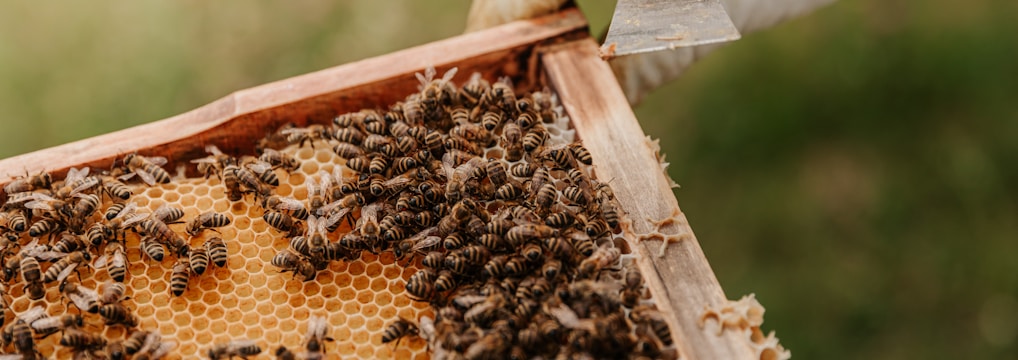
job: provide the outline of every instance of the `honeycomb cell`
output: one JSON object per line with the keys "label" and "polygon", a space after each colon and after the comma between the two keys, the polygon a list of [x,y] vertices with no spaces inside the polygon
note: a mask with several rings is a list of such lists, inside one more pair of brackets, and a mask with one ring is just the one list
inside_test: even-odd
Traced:
{"label": "honeycomb cell", "polygon": [[201,198],[199,198],[196,203],[196,207],[200,209],[208,209],[212,208],[213,202],[213,200],[209,198],[205,197]]}
{"label": "honeycomb cell", "polygon": [[360,306],[356,303],[352,302],[348,302],[343,305],[342,311],[349,315],[354,315],[359,313],[360,311]]}
{"label": "honeycomb cell", "polygon": [[276,316],[281,319],[290,319],[293,313],[293,309],[291,307],[285,306],[281,306],[276,309]]}
{"label": "honeycomb cell", "polygon": [[377,277],[371,281],[370,289],[375,292],[381,292],[385,290],[387,286],[389,281],[382,277]]}
{"label": "honeycomb cell", "polygon": [[401,273],[402,273],[402,270],[397,267],[393,266],[389,266],[384,268],[382,274],[385,278],[390,279],[390,280],[399,278]]}
{"label": "honeycomb cell", "polygon": [[382,307],[379,311],[379,318],[386,319],[391,319],[395,318],[397,311],[395,307],[386,305]]}
{"label": "honeycomb cell", "polygon": [[163,198],[166,202],[170,203],[174,203],[181,199],[179,193],[173,192],[168,192],[164,193]]}
{"label": "honeycomb cell", "polygon": [[[357,315],[352,315],[348,317],[347,326],[352,330],[357,330],[361,328],[365,323],[364,317],[360,314],[355,314]],[[362,334],[366,337],[366,333],[359,331],[355,331],[354,338]]]}
{"label": "honeycomb cell", "polygon": [[373,302],[374,300],[374,293],[373,293],[369,291],[363,291],[358,293],[356,298],[357,302],[361,303],[362,304],[369,304]]}

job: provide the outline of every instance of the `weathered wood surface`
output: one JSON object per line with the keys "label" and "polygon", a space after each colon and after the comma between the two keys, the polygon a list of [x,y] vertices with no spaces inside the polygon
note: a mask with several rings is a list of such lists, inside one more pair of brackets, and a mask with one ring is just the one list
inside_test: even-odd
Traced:
{"label": "weathered wood surface", "polygon": [[[702,329],[698,324],[705,307],[725,304],[726,297],[678,205],[677,201],[648,141],[608,65],[598,57],[598,44],[589,39],[550,47],[541,58],[551,85],[558,94],[573,124],[593,158],[597,177],[603,181],[608,181],[631,222],[624,227],[630,247],[637,256],[637,263],[661,311],[667,314],[672,335],[684,358],[701,359],[749,359],[755,357],[748,338],[737,332],[725,332],[720,336]],[[662,257],[657,255],[665,243],[669,243]]]}
{"label": "weathered wood surface", "polygon": [[166,119],[22,155],[0,160],[0,185],[16,177],[47,171],[60,178],[72,166],[91,166],[97,168],[109,168],[114,160],[132,152],[167,157],[170,161],[169,168],[174,168],[177,162],[204,156],[204,144],[215,144],[225,152],[233,154],[251,154],[257,140],[288,122],[303,126],[309,123],[326,123],[338,114],[391,103],[416,90],[418,83],[412,74],[434,65],[440,74],[452,66],[460,67],[455,82],[463,82],[474,72],[480,72],[489,78],[512,76],[520,88],[530,87],[537,71],[532,57],[534,46],[587,36],[585,19],[578,9],[572,8],[558,13],[527,21],[519,21],[479,32],[475,32],[239,91],[197,109]]}

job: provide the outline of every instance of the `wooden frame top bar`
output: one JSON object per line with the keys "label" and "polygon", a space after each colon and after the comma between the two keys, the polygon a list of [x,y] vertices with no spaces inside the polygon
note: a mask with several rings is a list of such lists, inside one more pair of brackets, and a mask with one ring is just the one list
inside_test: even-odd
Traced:
{"label": "wooden frame top bar", "polygon": [[[463,35],[238,91],[197,109],[166,119],[38,151],[0,160],[0,184],[4,184],[19,176],[48,171],[59,178],[71,167],[87,165],[98,168],[109,168],[113,160],[131,152],[141,151],[167,157],[172,169],[178,160],[202,157],[205,143],[214,143],[227,153],[250,153],[257,140],[289,121],[303,126],[310,122],[326,122],[339,113],[400,100],[395,94],[405,94],[416,90],[417,83],[412,74],[433,65],[440,73],[452,66],[460,66],[457,81],[462,81],[476,70],[488,76],[508,76],[535,75],[536,69],[526,69],[530,61],[519,61],[528,58],[536,45],[588,36],[586,32],[587,22],[577,8],[570,8],[560,12],[532,20],[515,22],[483,31]],[[517,86],[529,86],[530,79],[517,80]]]}

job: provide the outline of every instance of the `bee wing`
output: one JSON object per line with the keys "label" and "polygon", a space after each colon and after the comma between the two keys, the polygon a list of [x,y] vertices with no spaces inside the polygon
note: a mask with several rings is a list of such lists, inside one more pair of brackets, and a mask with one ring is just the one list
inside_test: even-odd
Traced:
{"label": "bee wing", "polygon": [[308,338],[316,338],[323,339],[327,337],[327,323],[325,317],[313,316],[308,321],[307,329],[306,333]]}
{"label": "bee wing", "polygon": [[129,218],[124,221],[123,220],[122,226],[123,228],[127,228],[132,226],[144,220],[149,216],[145,214],[134,214]]}
{"label": "bee wing", "polygon": [[160,359],[164,357],[172,350],[177,346],[176,342],[170,341],[161,342],[156,346],[152,349],[150,359]]}
{"label": "bee wing", "polygon": [[40,245],[37,237],[28,244],[22,247],[22,248],[19,252],[23,256],[27,256],[34,257],[38,258],[41,253],[47,251],[48,247],[44,245]]}
{"label": "bee wing", "polygon": [[238,340],[234,340],[229,343],[230,348],[232,351],[230,352],[235,352],[239,349],[253,346],[257,345],[256,340],[244,339],[240,339]]}
{"label": "bee wing", "polygon": [[260,174],[270,170],[273,168],[270,164],[260,160],[255,160],[245,165],[250,169],[255,172]]}
{"label": "bee wing", "polygon": [[[341,206],[343,201],[344,200],[340,199],[325,205],[318,209],[316,213],[320,216],[324,216],[330,213]],[[345,212],[342,213],[345,215]],[[347,211],[350,209],[346,209]]]}
{"label": "bee wing", "polygon": [[50,210],[54,210],[54,209],[49,203],[37,200],[33,201],[31,201],[25,204],[25,207],[30,209],[45,210],[49,211]]}
{"label": "bee wing", "polygon": [[151,216],[162,221],[166,221],[166,219],[172,211],[172,209],[168,204],[164,204],[152,212]]}
{"label": "bee wing", "polygon": [[154,186],[157,182],[155,178],[152,175],[145,171],[140,169],[136,169],[138,170],[132,171],[136,174],[141,178],[143,182],[150,186]]}
{"label": "bee wing", "polygon": [[320,177],[319,184],[319,189],[323,191],[333,185],[333,179],[330,173],[323,170],[318,172]]}
{"label": "bee wing", "polygon": [[217,146],[213,144],[210,144],[205,147],[206,152],[215,156],[221,155],[223,154]]}
{"label": "bee wing", "polygon": [[385,181],[383,184],[386,188],[399,187],[406,185],[412,181],[409,177],[399,176]]}
{"label": "bee wing", "polygon": [[511,78],[510,78],[507,76],[503,76],[498,79],[498,82],[502,83],[506,85],[511,88],[513,88],[513,84]]}
{"label": "bee wing", "polygon": [[117,219],[125,218],[130,215],[135,215],[135,211],[137,208],[137,203],[131,202],[125,205],[117,214],[112,220]]}
{"label": "bee wing", "polygon": [[454,298],[453,302],[458,306],[462,308],[468,308],[487,299],[487,296],[481,295],[459,295]]}
{"label": "bee wing", "polygon": [[411,252],[416,252],[420,250],[428,248],[438,244],[443,239],[437,236],[428,236],[423,239],[415,243],[411,248]]}
{"label": "bee wing", "polygon": [[68,266],[61,271],[58,275],[56,279],[58,281],[62,281],[69,277],[71,273],[75,271],[77,267],[76,263]]}
{"label": "bee wing", "polygon": [[38,253],[35,257],[40,260],[49,261],[58,259],[69,255],[66,253],[55,251],[50,251],[46,250],[48,251],[43,251]]}
{"label": "bee wing", "polygon": [[215,157],[206,157],[192,160],[189,162],[198,164],[199,163],[205,163],[214,164],[219,162],[215,159]]}
{"label": "bee wing", "polygon": [[335,224],[348,214],[351,208],[343,208],[328,216],[328,218],[319,220],[320,232],[326,233],[327,228]]}
{"label": "bee wing", "polygon": [[31,324],[36,321],[42,318],[47,316],[45,307],[41,305],[37,305],[33,307],[18,315],[17,317],[22,320],[26,323]]}
{"label": "bee wing", "polygon": [[289,129],[284,129],[280,131],[280,134],[287,135],[298,133],[306,133],[308,129],[302,128],[287,128]]}
{"label": "bee wing", "polygon": [[92,178],[88,180],[90,181],[85,181],[80,185],[74,188],[71,193],[76,195],[81,192],[97,185],[101,182],[99,178]]}
{"label": "bee wing", "polygon": [[451,179],[453,177],[455,170],[455,163],[454,158],[451,152],[447,152],[443,155],[442,162],[442,167],[445,173],[447,179]]}
{"label": "bee wing", "polygon": [[128,173],[117,177],[118,180],[123,181],[127,181],[134,177],[136,175],[134,172],[130,172]]}
{"label": "bee wing", "polygon": [[279,197],[280,202],[278,206],[276,206],[280,209],[289,210],[300,210],[305,209],[303,202],[292,197]]}
{"label": "bee wing", "polygon": [[168,161],[165,157],[157,156],[155,157],[145,157],[146,161],[147,160],[151,163],[158,166],[162,166],[167,165]]}
{"label": "bee wing", "polygon": [[575,312],[570,308],[561,303],[555,306],[547,306],[546,302],[545,309],[548,314],[554,316],[559,323],[568,328],[573,329],[577,329],[582,328],[584,329],[595,330],[591,328],[592,322],[581,320]]}
{"label": "bee wing", "polygon": [[33,329],[37,331],[46,331],[54,328],[60,325],[61,321],[60,317],[47,317],[44,310],[43,311],[42,317],[34,321],[29,322],[26,320]]}
{"label": "bee wing", "polygon": [[64,180],[65,184],[69,184],[84,178],[89,174],[90,168],[88,167],[79,170],[79,169],[73,167],[69,169],[69,170]]}
{"label": "bee wing", "polygon": [[21,354],[0,354],[0,360],[23,360],[25,357]]}
{"label": "bee wing", "polygon": [[[430,77],[426,75],[424,75],[420,73],[415,73],[415,76],[418,80],[420,84],[418,86],[418,91],[422,91],[426,85],[430,82]],[[428,68],[433,71],[434,71],[433,68]]]}
{"label": "bee wing", "polygon": [[442,82],[447,83],[452,80],[452,78],[456,75],[458,71],[458,67],[454,67],[450,69],[443,75]]}
{"label": "bee wing", "polygon": [[161,335],[155,332],[150,332],[146,337],[142,347],[138,351],[137,353],[146,353],[154,350],[160,345],[161,339]]}
{"label": "bee wing", "polygon": [[319,192],[319,188],[317,182],[311,177],[306,177],[305,180],[304,184],[307,190],[307,192],[310,197],[310,194],[315,194]]}
{"label": "bee wing", "polygon": [[100,255],[102,256],[97,257],[93,264],[93,267],[98,268],[100,268],[106,265],[110,260],[111,258],[112,257],[106,254]]}
{"label": "bee wing", "polygon": [[436,329],[434,324],[434,320],[430,317],[426,316],[422,316],[419,320],[418,328],[420,336],[428,343],[431,344],[436,337]]}

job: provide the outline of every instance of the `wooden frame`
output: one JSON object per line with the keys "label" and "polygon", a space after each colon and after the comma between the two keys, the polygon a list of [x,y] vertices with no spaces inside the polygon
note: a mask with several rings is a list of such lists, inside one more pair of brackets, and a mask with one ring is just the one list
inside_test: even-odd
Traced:
{"label": "wooden frame", "polygon": [[[382,103],[390,103],[415,90],[417,82],[411,74],[433,65],[441,72],[456,65],[460,70],[455,82],[460,82],[477,70],[489,77],[512,76],[519,88],[531,88],[544,82],[556,90],[578,133],[593,156],[598,178],[611,179],[611,185],[630,221],[623,226],[640,268],[661,311],[666,314],[673,337],[685,359],[747,359],[755,357],[749,339],[740,332],[725,332],[719,336],[700,327],[698,321],[706,306],[714,307],[726,303],[725,296],[685,218],[645,136],[607,64],[598,57],[597,44],[587,35],[585,18],[575,7],[535,20],[513,23],[236,92],[207,105],[171,118],[35,152],[0,160],[0,185],[25,174],[48,171],[60,177],[72,166],[110,167],[115,159],[132,152],[169,157],[170,161],[204,157],[204,145],[213,143],[231,154],[253,153],[254,142],[288,121],[299,125],[328,122],[334,115]],[[663,256],[657,254],[664,245]]]}

